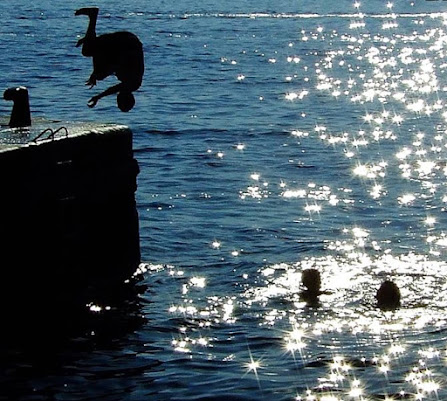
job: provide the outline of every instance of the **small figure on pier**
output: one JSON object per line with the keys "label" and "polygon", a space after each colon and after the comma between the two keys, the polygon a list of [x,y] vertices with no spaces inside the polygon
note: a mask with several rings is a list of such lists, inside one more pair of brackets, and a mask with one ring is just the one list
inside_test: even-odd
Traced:
{"label": "small figure on pier", "polygon": [[377,306],[381,309],[387,311],[397,309],[400,305],[400,300],[401,296],[400,291],[398,287],[394,282],[390,280],[385,280],[381,285],[376,294]]}
{"label": "small figure on pier", "polygon": [[91,88],[96,85],[97,80],[102,80],[111,75],[115,75],[120,83],[109,88],[103,92],[92,97],[88,102],[88,106],[93,108],[102,97],[117,94],[117,104],[121,111],[126,112],[130,111],[136,102],[132,92],[137,90],[141,85],[144,72],[144,57],[142,44],[135,34],[125,31],[96,35],[96,25],[99,9],[96,7],[82,8],[76,11],[75,15],[85,15],[89,17],[89,24],[87,30],[86,35],[78,41],[76,47],[82,46],[82,55],[93,58],[93,71],[86,83]]}
{"label": "small figure on pier", "polygon": [[11,114],[9,125],[10,128],[14,128],[27,127],[31,126],[31,120],[28,91],[26,87],[21,86],[18,87],[6,89],[3,96],[5,100],[13,101],[13,108]]}

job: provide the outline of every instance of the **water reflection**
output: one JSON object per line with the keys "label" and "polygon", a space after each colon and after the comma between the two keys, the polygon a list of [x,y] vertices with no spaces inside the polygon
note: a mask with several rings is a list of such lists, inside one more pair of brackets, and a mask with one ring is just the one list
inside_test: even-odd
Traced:
{"label": "water reflection", "polygon": [[[219,353],[219,328],[230,327],[241,329],[237,322],[244,322],[246,334],[259,325],[269,331],[269,345],[262,346],[263,353],[255,352],[257,339],[247,340],[246,362],[242,363],[242,378],[253,375],[259,388],[276,372],[281,361],[289,358],[299,371],[318,366],[316,374],[307,391],[297,393],[296,400],[364,399],[369,393],[383,399],[408,396],[424,399],[435,397],[442,384],[433,379],[433,369],[429,365],[433,363],[439,368],[441,351],[433,346],[422,350],[410,339],[418,333],[430,330],[444,330],[447,326],[444,311],[447,300],[441,288],[446,286],[443,273],[446,267],[445,262],[433,260],[426,256],[410,253],[395,255],[381,248],[369,231],[359,226],[344,232],[345,238],[327,244],[327,256],[302,258],[299,262],[273,264],[262,267],[254,278],[245,273],[240,279],[247,281],[244,291],[233,297],[213,295],[205,277],[177,275],[175,267],[168,267],[171,276],[182,280],[182,302],[171,306],[168,310],[172,316],[181,317],[178,336],[173,339],[171,344],[173,352],[199,355],[206,350],[216,357]],[[390,311],[382,311],[377,306],[375,296],[380,284],[389,277],[397,282],[402,292],[402,308]],[[316,269],[321,273],[322,289],[318,304],[310,305],[299,295],[303,292],[302,273],[309,269]],[[388,384],[374,389],[374,384],[384,380]],[[409,365],[408,361],[414,362],[416,353],[417,365]]]}
{"label": "water reflection", "polygon": [[159,362],[148,354],[145,358],[137,358],[138,348],[130,345],[135,334],[147,322],[142,313],[142,300],[139,295],[148,289],[141,282],[135,281],[113,297],[108,297],[107,303],[92,301],[85,305],[69,304],[57,298],[51,306],[36,299],[33,304],[10,305],[8,311],[3,310],[2,341],[0,345],[0,399],[48,399],[55,397],[69,397],[73,387],[84,386],[92,394],[110,394],[113,388],[125,388],[125,380],[133,380],[143,373],[157,368]]}
{"label": "water reflection", "polygon": [[[286,176],[268,176],[263,172],[245,172],[246,184],[238,193],[240,200],[277,206],[281,201],[293,207],[294,222],[317,221],[327,227],[336,220],[336,234],[324,237],[324,250],[313,255],[297,255],[298,262],[267,263],[255,274],[242,274],[237,296],[210,294],[209,280],[201,276],[203,287],[194,288],[194,277],[184,277],[182,302],[171,307],[170,313],[185,320],[180,338],[172,343],[174,351],[193,353],[197,347],[218,347],[216,338],[198,336],[197,328],[209,327],[213,334],[220,328],[249,322],[245,332],[262,328],[269,339],[280,340],[282,353],[278,356],[278,346],[273,340],[264,354],[255,353],[252,342],[247,346],[246,361],[242,365],[245,376],[252,375],[260,385],[271,377],[284,358],[289,358],[305,377],[304,367],[319,367],[319,371],[306,384],[307,390],[298,392],[296,399],[314,400],[367,399],[369,394],[381,399],[409,398],[418,399],[435,398],[443,384],[434,379],[430,364],[435,363],[438,371],[445,371],[441,357],[443,344],[429,350],[419,349],[414,338],[418,333],[431,330],[445,330],[445,263],[439,256],[445,255],[446,235],[440,225],[445,207],[445,163],[447,144],[441,77],[446,34],[443,27],[432,28],[416,33],[413,28],[422,26],[422,19],[393,14],[393,3],[386,6],[388,14],[377,21],[361,13],[361,3],[354,3],[358,13],[353,16],[346,32],[338,32],[323,26],[298,33],[300,43],[312,42],[322,44],[321,49],[297,55],[294,42],[288,42],[289,53],[266,58],[271,68],[277,68],[278,76],[285,86],[278,101],[303,117],[303,123],[290,131],[288,163],[312,170],[319,163],[298,163],[296,154],[304,148],[321,156],[325,146],[341,158],[338,172],[347,171],[343,186],[338,185],[325,176],[302,171]],[[395,280],[401,292],[401,308],[384,312],[377,307],[376,292],[385,280]],[[321,273],[323,290],[317,305],[310,305],[302,299],[302,273],[308,269],[316,269]],[[331,116],[318,116],[311,122],[305,117],[312,112],[312,102],[332,105]],[[340,110],[347,110],[348,118],[331,118]],[[380,26],[374,34],[367,30],[376,22]],[[326,212],[334,209],[342,222]],[[287,72],[279,69],[282,61],[287,65]],[[337,43],[339,49],[326,45],[331,41]],[[314,148],[316,139],[324,146]],[[203,289],[207,290],[205,294],[192,294]],[[215,241],[215,249],[220,248],[220,241]],[[310,223],[298,233],[304,234]]]}

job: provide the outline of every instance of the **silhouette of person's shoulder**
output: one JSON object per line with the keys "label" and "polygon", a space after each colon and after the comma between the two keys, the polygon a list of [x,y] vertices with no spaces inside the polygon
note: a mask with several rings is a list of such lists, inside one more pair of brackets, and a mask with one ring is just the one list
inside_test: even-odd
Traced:
{"label": "silhouette of person's shoulder", "polygon": [[134,34],[130,32],[126,31],[119,31],[115,32],[107,33],[101,35],[97,37],[96,42],[96,46],[98,51],[102,51],[106,49],[117,52],[123,50],[138,50],[142,49],[142,44],[139,38]]}

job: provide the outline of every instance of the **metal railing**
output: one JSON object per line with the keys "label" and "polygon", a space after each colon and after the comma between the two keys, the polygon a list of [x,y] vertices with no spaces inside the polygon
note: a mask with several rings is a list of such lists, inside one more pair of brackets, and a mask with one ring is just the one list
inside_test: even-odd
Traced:
{"label": "metal railing", "polygon": [[[61,131],[64,130],[65,132],[65,137],[68,137],[69,133],[68,129],[66,127],[62,126],[55,130],[51,129],[53,128],[48,128],[44,130],[37,136],[32,141],[36,144],[39,139],[42,140],[50,140],[48,139],[54,140],[55,136]],[[48,133],[49,133],[44,139],[43,136]]]}

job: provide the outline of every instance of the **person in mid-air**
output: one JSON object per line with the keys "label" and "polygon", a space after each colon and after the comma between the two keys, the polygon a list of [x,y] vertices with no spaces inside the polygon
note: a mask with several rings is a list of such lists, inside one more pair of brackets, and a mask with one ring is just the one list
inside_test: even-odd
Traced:
{"label": "person in mid-air", "polygon": [[132,33],[125,31],[96,35],[96,25],[99,9],[95,7],[83,8],[76,11],[75,15],[85,15],[89,17],[89,23],[86,34],[83,38],[79,40],[76,46],[78,47],[82,45],[82,55],[93,58],[93,71],[86,83],[91,88],[96,85],[97,80],[102,80],[111,75],[115,75],[120,82],[99,94],[92,97],[87,104],[90,108],[94,107],[100,99],[106,96],[117,94],[117,103],[120,110],[126,112],[131,110],[136,102],[132,92],[136,91],[141,85],[144,72],[144,57],[142,44],[138,37]]}

